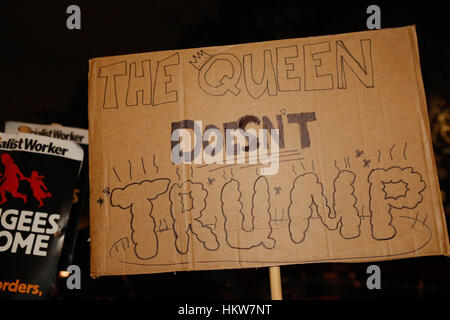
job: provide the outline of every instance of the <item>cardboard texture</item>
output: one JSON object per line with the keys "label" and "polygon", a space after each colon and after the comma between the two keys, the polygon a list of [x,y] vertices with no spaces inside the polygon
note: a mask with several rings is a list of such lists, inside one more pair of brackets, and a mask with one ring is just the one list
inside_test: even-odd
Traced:
{"label": "cardboard texture", "polygon": [[89,116],[91,212],[91,271],[93,276],[166,272],[173,271],[260,267],[264,266],[324,262],[358,262],[449,254],[448,237],[432,149],[415,31],[414,27],[397,28],[309,38],[97,58],[90,60],[89,89]]}

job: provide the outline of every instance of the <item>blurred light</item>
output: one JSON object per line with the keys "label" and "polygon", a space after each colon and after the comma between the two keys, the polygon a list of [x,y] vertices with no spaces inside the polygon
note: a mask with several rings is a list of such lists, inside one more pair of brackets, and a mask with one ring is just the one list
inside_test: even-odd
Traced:
{"label": "blurred light", "polygon": [[62,270],[59,272],[59,276],[62,278],[66,278],[70,276],[70,273],[68,271]]}

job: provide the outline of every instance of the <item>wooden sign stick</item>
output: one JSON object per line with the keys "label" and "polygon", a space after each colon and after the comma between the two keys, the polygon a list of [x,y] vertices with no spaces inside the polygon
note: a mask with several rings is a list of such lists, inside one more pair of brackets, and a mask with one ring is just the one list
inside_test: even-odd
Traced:
{"label": "wooden sign stick", "polygon": [[269,267],[270,281],[271,295],[271,299],[274,300],[282,300],[282,290],[280,273],[280,269],[279,265],[274,267]]}

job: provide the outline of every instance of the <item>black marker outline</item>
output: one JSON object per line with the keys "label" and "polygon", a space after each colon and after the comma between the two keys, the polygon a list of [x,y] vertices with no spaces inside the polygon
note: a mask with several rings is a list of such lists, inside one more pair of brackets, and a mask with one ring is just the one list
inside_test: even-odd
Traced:
{"label": "black marker outline", "polygon": [[389,155],[391,160],[393,160],[392,152],[396,145],[394,144],[393,144],[389,151]]}
{"label": "black marker outline", "polygon": [[158,173],[159,169],[159,168],[156,164],[156,157],[154,153],[153,155],[153,165],[156,169],[156,173]]}
{"label": "black marker outline", "polygon": [[[323,42],[312,43],[308,43],[303,45],[304,74],[304,91],[318,91],[333,90],[335,89],[334,84],[334,78],[333,74],[325,74],[319,75],[318,70],[317,68],[322,66],[322,59],[315,59],[314,56],[320,54],[328,52],[331,52],[331,45],[330,41],[321,41]],[[318,64],[313,64],[314,69],[315,73],[315,78],[330,76],[327,78],[331,78],[331,87],[327,88],[321,88],[307,89],[307,73],[306,68],[307,64],[305,60],[306,60],[306,56],[305,47],[308,46],[318,45],[324,43],[328,44],[328,50],[320,51],[315,53],[311,55],[313,61],[320,61],[320,63]]]}
{"label": "black marker outline", "polygon": [[[217,251],[220,247],[220,243],[218,240],[217,236],[209,225],[205,224],[200,220],[202,217],[203,213],[207,206],[208,191],[201,182],[194,182],[191,180],[185,180],[182,184],[174,183],[170,189],[169,193],[170,209],[170,214],[173,220],[172,225],[172,229],[174,234],[175,242],[175,249],[179,254],[184,255],[189,252],[189,246],[190,240],[189,229],[191,232],[203,246],[206,250],[211,251]],[[187,239],[186,247],[186,251],[182,251],[177,245],[176,240],[181,236],[177,233],[177,229],[175,226],[176,222],[179,218],[179,216],[183,216],[185,212],[181,212],[179,215],[175,216],[173,209],[173,204],[176,199],[172,199],[172,190],[176,187],[181,190],[185,187],[186,184],[200,185],[202,190],[207,194],[203,200],[203,206],[198,213],[198,217],[193,219],[192,215],[192,211],[196,209],[194,206],[195,201],[192,201],[193,207],[187,211],[191,211],[191,216],[192,220],[198,222],[201,228],[208,229],[214,237],[217,244],[217,248],[208,248],[206,245],[206,241],[202,240],[192,226],[192,222],[186,222],[187,226],[185,231]],[[189,186],[189,190],[191,189]]]}
{"label": "black marker outline", "polygon": [[[423,223],[423,227],[428,231],[428,237],[422,245],[412,250],[390,254],[371,256],[361,256],[342,258],[313,259],[309,260],[273,260],[269,261],[265,260],[213,260],[209,261],[201,260],[197,260],[194,262],[199,264],[218,263],[245,263],[266,264],[270,265],[281,264],[293,264],[316,263],[328,262],[347,261],[351,262],[353,261],[370,259],[372,261],[376,261],[380,259],[389,259],[395,257],[399,257],[407,255],[418,251],[422,249],[428,245],[431,241],[432,237],[432,232],[430,226],[427,224]],[[155,264],[141,263],[132,262],[121,260],[117,260],[120,262],[125,264],[148,267],[152,267],[173,266],[181,265],[192,264],[192,261],[181,262],[173,263],[159,263]],[[407,216],[399,216],[399,218],[414,220],[414,218]]]}
{"label": "black marker outline", "polygon": [[[244,75],[243,80],[244,78],[244,84],[246,88],[248,95],[255,100],[261,98],[259,97],[263,96],[266,91],[268,96],[277,96],[278,85],[277,76],[274,66],[272,54],[272,50],[268,49],[263,51],[263,56],[264,64],[262,77],[260,82],[257,82],[254,77],[253,66],[253,53],[243,55],[243,61],[242,66],[243,64],[242,72]],[[264,80],[266,80],[266,85],[263,91],[257,96],[253,96],[249,89],[246,74],[247,76],[245,65],[246,67],[246,57],[250,56],[250,76],[254,84],[259,87],[263,84]],[[275,86],[275,93],[271,95],[269,88],[269,82],[266,78],[266,52],[269,52],[269,57],[271,61],[271,68],[274,76]]]}
{"label": "black marker outline", "polygon": [[[177,103],[178,101],[178,92],[179,91],[175,90],[168,91],[167,84],[169,83],[173,83],[172,79],[172,75],[168,74],[166,69],[167,67],[178,66],[180,65],[180,56],[179,52],[175,52],[175,53],[165,58],[158,61],[157,62],[156,67],[155,80],[153,85],[152,104],[154,106],[158,106],[163,104],[172,103]],[[163,66],[164,72],[164,76],[169,78],[169,80],[164,82],[164,93],[167,95],[173,93],[175,94],[175,100],[172,100],[155,103],[155,99],[158,95],[156,93],[156,88],[158,81],[158,72],[160,65],[161,62],[168,60],[169,60],[174,56],[178,57],[177,58],[177,62],[172,64],[168,64]]]}
{"label": "black marker outline", "polygon": [[[117,92],[116,77],[120,76],[124,76],[127,75],[127,61],[121,61],[107,65],[99,67],[97,78],[105,78],[105,87],[103,97],[102,109],[118,109],[118,103]],[[111,76],[100,76],[101,70],[104,68],[109,67],[114,65],[118,65],[119,64],[123,64],[124,66],[125,72],[122,74],[117,74],[113,76],[114,87],[115,99],[116,105],[111,107],[105,107],[106,97],[106,90],[108,86],[108,78]]]}
{"label": "black marker outline", "polygon": [[[125,105],[128,107],[135,106],[139,106],[139,93],[141,93],[142,101],[142,106],[151,106],[153,99],[153,91],[152,80],[153,82],[152,76],[151,59],[145,59],[141,60],[141,64],[142,76],[137,76],[137,61],[130,62],[128,66],[128,83],[125,98]],[[132,65],[134,65],[134,78],[145,78],[144,62],[148,62],[149,67],[147,73],[148,71],[149,80],[150,82],[148,90],[150,90],[150,99],[149,103],[144,103],[144,90],[136,90],[135,95],[136,100],[136,104],[129,103],[129,95],[130,85],[132,74]]]}
{"label": "black marker outline", "polygon": [[151,210],[148,214],[148,217],[153,220],[153,230],[156,241],[155,248],[156,246],[156,252],[153,256],[144,258],[140,257],[136,251],[137,244],[133,238],[133,234],[135,233],[135,229],[133,227],[133,221],[135,214],[132,209],[133,203],[132,203],[126,207],[123,207],[119,204],[113,204],[113,195],[114,191],[119,190],[123,191],[129,187],[133,185],[140,185],[143,183],[148,182],[152,183],[158,181],[167,181],[167,186],[163,192],[158,193],[152,198],[147,198],[148,201],[154,200],[160,196],[167,192],[170,184],[170,179],[166,178],[159,178],[152,180],[143,180],[140,182],[134,182],[130,183],[123,187],[114,188],[111,192],[110,201],[110,205],[113,207],[118,207],[123,210],[127,210],[131,213],[130,225],[131,233],[130,237],[132,242],[134,245],[134,253],[137,258],[141,260],[148,260],[153,258],[157,256],[159,249],[159,243],[158,236],[156,232],[156,221],[152,215],[153,211],[153,205]]}
{"label": "black marker outline", "polygon": [[[198,83],[198,87],[204,92],[209,95],[216,96],[224,96],[227,92],[231,92],[235,96],[239,95],[242,90],[237,86],[240,80],[242,73],[242,66],[240,60],[235,55],[228,52],[223,53],[219,53],[214,55],[210,55],[211,57],[203,64],[199,70],[197,79]],[[219,85],[215,86],[211,84],[206,80],[206,76],[209,72],[215,62],[222,60],[228,63],[232,66],[232,70],[233,72],[231,76],[225,75],[219,80]],[[226,85],[226,84],[222,82],[223,78],[227,77],[230,81],[236,78],[233,85],[236,90],[237,88],[237,94],[235,93],[227,87],[225,87],[225,91],[221,94],[216,93],[216,94],[206,91],[202,86],[200,80],[203,74],[204,79],[205,83],[211,88],[216,89]],[[228,55],[232,56],[238,64],[239,68],[237,76],[235,76],[236,71],[232,62],[224,58],[216,58],[222,55]],[[203,71],[203,70],[207,64],[209,66]]]}
{"label": "black marker outline", "polygon": [[[299,54],[298,52],[299,50],[298,45],[294,44],[295,45],[290,45],[286,46],[278,47],[275,48],[276,60],[276,68],[277,82],[277,86],[278,92],[296,92],[301,91],[302,86],[301,83],[301,78],[300,76],[296,77],[289,77],[289,72],[291,72],[295,70],[295,68],[294,63],[288,63],[287,61],[288,59],[292,59],[299,58]],[[290,47],[294,47],[296,52],[296,55],[292,56],[285,56],[283,60],[284,60],[284,64],[286,67],[286,75],[285,79],[292,80],[298,79],[298,88],[292,89],[280,89],[280,81],[279,77],[280,73],[279,69],[280,61],[279,54],[279,50],[281,49],[292,48]],[[294,66],[288,70],[287,66]]]}
{"label": "black marker outline", "polygon": [[408,160],[406,154],[407,146],[407,142],[405,142],[403,152],[403,156],[405,160]]}
{"label": "black marker outline", "polygon": [[[397,230],[393,224],[392,226],[393,216],[391,212],[392,208],[399,209],[407,208],[408,209],[414,209],[418,207],[422,203],[424,198],[422,193],[426,190],[427,186],[425,181],[422,176],[420,172],[414,171],[413,167],[405,167],[393,166],[387,169],[381,168],[376,168],[371,170],[367,177],[367,181],[369,184],[369,212],[371,213],[371,217],[370,221],[372,238],[379,241],[389,240],[395,237],[397,233]],[[374,233],[373,215],[373,211],[371,206],[372,200],[372,192],[371,192],[373,184],[370,182],[370,178],[373,173],[377,171],[384,171],[387,175],[387,172],[392,169],[398,169],[402,172],[409,169],[411,174],[417,174],[420,178],[419,182],[423,183],[423,189],[416,192],[420,195],[420,200],[412,208],[405,205],[399,207],[395,207],[389,203],[389,210],[386,212],[389,216],[389,223],[386,225],[392,227],[393,235],[389,237],[385,238],[379,238],[375,237]],[[396,180],[390,180],[386,181],[382,181],[382,183],[391,183],[404,182],[408,187],[408,181],[403,181],[402,179]],[[378,225],[374,227],[379,227]],[[401,197],[399,196],[397,199]],[[387,199],[385,196],[385,200]]]}
{"label": "black marker outline", "polygon": [[122,182],[114,166],[112,169],[115,174],[115,175],[119,182]]}
{"label": "black marker outline", "polygon": [[[119,243],[122,244],[122,247],[125,252],[129,247],[129,238],[127,237],[123,237],[112,244],[110,249],[109,252],[109,256],[112,257],[113,257],[113,250],[114,248],[117,253],[121,253],[120,252],[118,248]],[[126,245],[126,249],[125,247]]]}
{"label": "black marker outline", "polygon": [[129,168],[129,180],[132,180],[132,165],[130,160],[128,160]]}
{"label": "black marker outline", "polygon": [[350,196],[354,198],[354,202],[352,206],[356,212],[356,214],[359,218],[359,223],[357,227],[358,233],[353,236],[347,237],[342,233],[342,229],[344,225],[342,221],[342,215],[340,215],[338,222],[339,227],[339,232],[342,238],[347,240],[357,238],[361,235],[361,228],[362,221],[359,210],[358,211],[357,204],[358,200],[355,194],[355,189],[354,185],[356,180],[356,176],[355,173],[349,170],[340,170],[333,181],[333,189],[332,198],[333,200],[332,205],[333,211],[335,218],[339,215],[335,208],[336,204],[336,194],[337,190],[336,183],[342,173],[346,172],[352,175],[353,178],[350,186],[352,189]]}
{"label": "black marker outline", "polygon": [[144,174],[146,174],[146,172],[145,168],[144,161],[143,157],[141,157],[141,163]]}
{"label": "black marker outline", "polygon": [[[342,40],[336,40],[336,65],[337,73],[336,71],[337,83],[337,89],[347,89],[347,82],[345,70],[344,65],[344,61],[350,69],[359,81],[361,83],[367,88],[374,88],[375,86],[374,79],[373,64],[371,39],[360,39],[360,46],[362,59],[364,64],[364,69],[361,65],[357,59],[353,56],[349,50],[345,45]],[[351,66],[346,61],[341,54],[341,61],[339,61],[338,48],[341,47],[351,58],[359,67],[363,72],[366,76],[368,72],[367,65],[363,51],[363,41],[369,41],[369,50],[370,70],[372,75],[371,80],[372,85],[366,85]],[[339,79],[343,82],[340,85]]]}
{"label": "black marker outline", "polygon": [[[224,229],[226,236],[226,242],[231,248],[238,249],[248,250],[257,247],[261,245],[265,248],[269,250],[274,249],[276,245],[276,239],[270,237],[272,233],[272,228],[270,224],[271,218],[270,218],[267,226],[270,231],[268,233],[263,240],[256,244],[252,245],[248,247],[237,247],[230,243],[229,236],[229,232],[226,227],[227,223],[227,216],[224,212],[224,204],[225,204],[223,196],[224,191],[230,183],[237,182],[237,190],[239,193],[239,197],[237,201],[239,202],[241,207],[239,211],[242,217],[242,223],[240,232],[247,233],[251,233],[257,231],[261,231],[255,229],[254,224],[255,214],[254,210],[255,206],[256,185],[260,179],[264,180],[266,186],[267,200],[268,206],[267,213],[270,217],[270,211],[271,207],[270,202],[270,191],[268,182],[266,176],[259,176],[255,181],[253,185],[253,192],[251,200],[252,202],[252,208],[251,206],[250,214],[252,225],[250,230],[246,230],[244,226],[245,216],[242,210],[244,206],[241,200],[242,196],[242,193],[240,189],[240,182],[236,179],[232,178],[223,185],[221,191],[220,198],[222,203],[221,208],[222,215],[224,218]],[[273,246],[268,245],[267,242],[273,243]]]}

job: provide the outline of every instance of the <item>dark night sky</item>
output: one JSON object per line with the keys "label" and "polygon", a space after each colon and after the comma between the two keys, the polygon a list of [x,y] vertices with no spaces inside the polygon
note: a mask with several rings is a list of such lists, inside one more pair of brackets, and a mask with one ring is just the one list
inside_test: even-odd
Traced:
{"label": "dark night sky", "polygon": [[[374,2],[354,4],[337,1],[333,3],[294,1],[290,2],[280,1],[237,2],[225,1],[148,1],[139,2],[61,1],[51,3],[43,1],[28,2],[16,1],[1,9],[1,29],[7,34],[2,35],[3,76],[4,86],[0,127],[7,120],[27,121],[44,123],[57,122],[65,125],[87,127],[87,85],[88,59],[94,57],[171,49],[176,49],[332,34],[366,30],[366,7]],[[393,4],[380,4],[383,28],[415,24],[417,28],[426,93],[435,92],[445,96],[449,92],[450,48],[447,31],[449,31],[445,7],[440,4],[433,5],[428,2],[396,2]],[[81,8],[82,30],[67,30],[66,25],[66,7],[75,3]]]}

